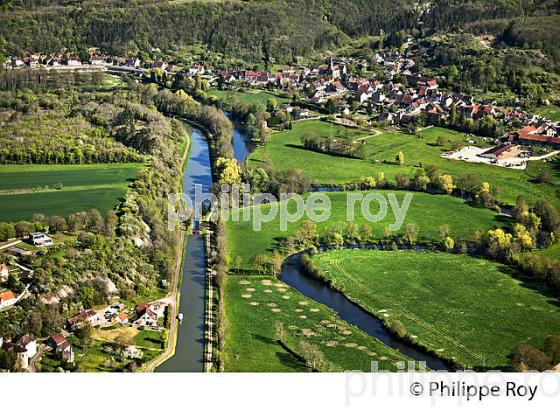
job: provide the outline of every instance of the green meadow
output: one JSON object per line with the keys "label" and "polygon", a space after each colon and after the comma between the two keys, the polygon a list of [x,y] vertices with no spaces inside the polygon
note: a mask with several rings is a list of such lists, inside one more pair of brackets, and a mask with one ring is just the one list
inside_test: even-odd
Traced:
{"label": "green meadow", "polygon": [[141,164],[98,164],[94,165],[0,165],[0,221],[14,221],[30,219],[36,213],[65,216],[71,213],[84,210],[97,209],[104,214],[114,207],[125,195],[130,184],[135,178],[142,166]]}
{"label": "green meadow", "polygon": [[[499,189],[501,201],[513,204],[519,195],[524,195],[531,200],[547,198],[560,207],[560,200],[556,194],[560,183],[557,162],[530,162],[526,170],[518,170],[441,158],[441,154],[445,151],[451,149],[451,143],[456,141],[460,146],[467,145],[467,134],[438,127],[427,128],[419,132],[418,136],[395,131],[378,131],[367,133],[363,131],[349,130],[341,126],[317,120],[294,122],[292,130],[273,133],[270,141],[258,148],[248,158],[248,167],[260,167],[264,161],[270,161],[276,169],[283,170],[294,168],[301,170],[317,184],[340,184],[359,180],[363,175],[376,177],[379,172],[384,172],[386,177],[392,179],[397,174],[414,175],[421,166],[434,165],[443,173],[449,173],[455,178],[473,173],[480,175],[483,179]],[[347,158],[305,150],[301,143],[301,136],[309,132],[325,136],[361,139],[357,142],[366,145],[368,154],[365,159]],[[552,182],[548,184],[538,184],[534,180],[542,170],[549,170],[552,176]],[[396,165],[394,161],[396,154],[401,151],[405,157],[405,165]],[[440,136],[446,137],[449,142],[444,146],[438,146],[437,141]]]}
{"label": "green meadow", "polygon": [[553,122],[560,121],[560,107],[556,105],[550,105],[548,106],[542,106],[535,110],[535,113],[542,116],[546,117],[548,120]]}
{"label": "green meadow", "polygon": [[219,90],[215,89],[208,92],[208,96],[217,98],[219,100],[224,103],[227,103],[231,97],[236,97],[240,101],[248,105],[260,105],[266,107],[268,99],[273,98],[280,104],[290,102],[289,98],[279,96],[268,92],[262,91],[258,91],[242,92],[230,90]]}
{"label": "green meadow", "polygon": [[[418,240],[425,241],[439,241],[439,226],[446,224],[450,226],[450,234],[457,240],[471,240],[475,231],[483,231],[510,223],[510,218],[485,208],[472,207],[459,198],[445,195],[434,195],[421,192],[414,192],[401,228],[397,233],[402,232],[407,224],[413,223],[419,226]],[[238,215],[239,222],[230,217],[226,224],[227,228],[228,246],[231,261],[235,261],[236,257],[241,257],[244,269],[251,269],[251,261],[256,255],[270,253],[280,245],[282,241],[298,229],[305,218],[293,223],[288,223],[286,231],[281,230],[278,216],[271,222],[262,224],[260,232],[253,230],[253,220],[243,221],[243,215]],[[347,221],[347,193],[343,192],[327,193],[331,203],[331,215],[326,221],[317,224],[319,233],[335,223]],[[366,221],[362,214],[359,203],[354,203],[355,223],[360,226],[366,223],[370,224],[376,238],[383,239],[384,228],[396,221],[389,204],[386,218],[378,223],[371,223]],[[401,207],[407,191],[376,190],[387,198],[387,194],[393,193],[396,197],[398,203]],[[379,210],[379,202],[371,202],[370,207],[371,214],[376,214]],[[269,213],[271,204],[260,205],[260,212],[264,215]],[[294,213],[296,206],[294,201],[290,201],[287,205],[288,212]],[[250,212],[255,212],[253,207]]]}
{"label": "green meadow", "polygon": [[[226,336],[223,356],[225,371],[232,372],[301,372],[310,370],[302,356],[302,341],[318,350],[332,370],[352,370],[371,371],[371,360],[378,360],[380,370],[396,370],[396,362],[406,360],[404,356],[354,327],[340,320],[335,313],[323,305],[306,298],[283,283],[270,276],[230,275],[227,279],[223,301],[226,315]],[[284,335],[280,340],[277,329],[281,325]]]}
{"label": "green meadow", "polygon": [[398,320],[402,323],[408,337],[443,357],[454,360],[467,367],[492,368],[507,368],[509,364],[508,356],[517,345],[527,343],[541,348],[547,335],[560,332],[560,305],[557,299],[548,295],[545,288],[534,280],[520,276],[518,272],[504,265],[469,256],[430,252],[341,250],[316,255],[314,260],[322,271],[322,275],[351,299],[389,324]]}

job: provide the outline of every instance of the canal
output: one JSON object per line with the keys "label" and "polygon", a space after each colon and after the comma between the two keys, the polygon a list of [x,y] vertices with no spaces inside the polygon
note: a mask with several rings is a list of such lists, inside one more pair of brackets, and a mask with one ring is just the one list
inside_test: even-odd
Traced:
{"label": "canal", "polygon": [[[203,236],[189,235],[186,246],[180,291],[180,302],[178,312],[183,314],[184,318],[178,329],[175,354],[157,368],[155,372],[202,372],[205,341],[204,334],[206,273],[204,241]],[[352,302],[340,292],[330,287],[326,283],[310,277],[302,271],[298,261],[298,255],[293,255],[284,262],[280,279],[287,284],[304,295],[336,311],[340,318],[353,325],[414,360],[425,362],[431,370],[450,370],[450,366],[438,358],[398,339],[386,329],[381,320]],[[209,192],[212,184],[211,165],[208,144],[202,131],[196,128],[190,128],[191,136],[190,158],[184,174],[183,183],[183,191],[194,199],[195,185],[201,184],[203,193]],[[247,134],[235,126],[233,134],[234,157],[240,162],[244,162],[253,147]]]}
{"label": "canal", "polygon": [[[187,240],[183,266],[182,279],[180,283],[180,300],[178,312],[183,314],[184,319],[178,326],[177,341],[175,354],[162,364],[156,368],[156,372],[202,372],[205,340],[204,336],[206,268],[204,242],[204,238],[199,235],[189,235]],[[208,145],[203,132],[196,128],[189,128],[191,138],[190,155],[183,179],[183,192],[188,195],[194,201],[195,184],[201,185],[203,194],[209,192],[212,182],[212,173]]]}
{"label": "canal", "polygon": [[[202,372],[205,341],[204,332],[205,308],[206,270],[204,239],[201,235],[189,235],[186,245],[181,283],[180,284],[180,299],[178,313],[183,313],[183,321],[178,325],[177,341],[174,355],[156,368],[155,372]],[[209,193],[212,183],[212,175],[209,148],[205,135],[201,130],[188,126],[191,137],[190,156],[183,177],[183,192],[188,195],[194,203],[195,185],[201,185],[203,193]],[[235,127],[233,134],[233,143],[235,158],[242,163],[250,152],[249,144],[250,142],[245,132]]]}

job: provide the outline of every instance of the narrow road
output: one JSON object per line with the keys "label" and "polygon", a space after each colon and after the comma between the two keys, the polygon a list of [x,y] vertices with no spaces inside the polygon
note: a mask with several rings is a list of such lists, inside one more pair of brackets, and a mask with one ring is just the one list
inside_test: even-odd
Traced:
{"label": "narrow road", "polygon": [[12,242],[6,244],[0,245],[0,250],[11,247],[18,244],[22,242],[21,240],[16,240]]}
{"label": "narrow road", "polygon": [[52,348],[43,343],[38,346],[37,353],[30,359],[29,366],[27,370],[29,372],[35,372],[35,368],[37,361],[39,361],[43,354],[48,351],[52,350]]}
{"label": "narrow road", "polygon": [[[174,277],[172,291],[169,297],[172,300],[168,306],[168,316],[170,319],[170,329],[168,338],[166,348],[163,352],[146,366],[145,372],[154,372],[155,368],[161,364],[171,356],[172,356],[174,352],[177,335],[178,320],[177,317],[177,308],[179,301],[178,289],[179,281],[182,271],[182,263],[186,238],[188,236],[188,232],[182,229],[180,234],[179,247],[179,251],[176,260],[175,276]],[[187,145],[185,148],[181,162],[181,168],[183,169],[187,160],[189,149],[191,142],[190,137]]]}

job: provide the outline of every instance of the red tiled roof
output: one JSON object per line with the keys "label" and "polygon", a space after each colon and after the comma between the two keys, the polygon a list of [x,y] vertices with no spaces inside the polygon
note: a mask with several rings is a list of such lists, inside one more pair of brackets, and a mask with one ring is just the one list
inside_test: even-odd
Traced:
{"label": "red tiled roof", "polygon": [[9,300],[13,299],[16,297],[14,293],[10,291],[0,292],[0,300],[6,301]]}

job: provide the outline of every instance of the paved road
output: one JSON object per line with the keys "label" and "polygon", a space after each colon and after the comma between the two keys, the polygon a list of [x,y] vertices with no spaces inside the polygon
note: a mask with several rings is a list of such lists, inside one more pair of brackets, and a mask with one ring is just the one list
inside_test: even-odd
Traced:
{"label": "paved road", "polygon": [[38,347],[37,352],[31,359],[29,363],[29,366],[27,370],[29,372],[35,372],[35,368],[37,361],[39,361],[43,354],[48,351],[52,350],[53,349],[49,346],[45,344],[40,344]]}

